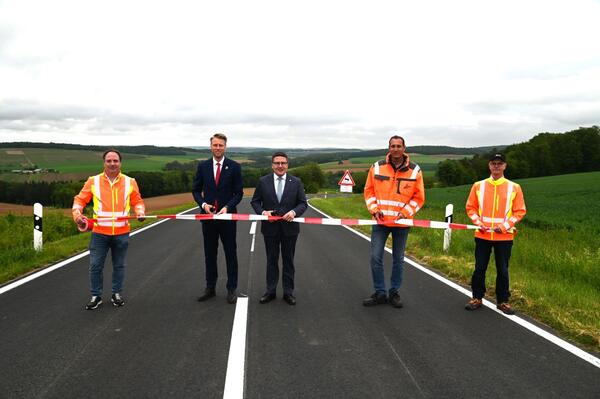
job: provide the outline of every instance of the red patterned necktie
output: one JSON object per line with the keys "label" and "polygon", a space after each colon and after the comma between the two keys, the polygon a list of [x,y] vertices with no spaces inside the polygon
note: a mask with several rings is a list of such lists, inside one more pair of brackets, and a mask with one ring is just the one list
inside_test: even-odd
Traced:
{"label": "red patterned necktie", "polygon": [[[218,187],[221,171],[221,166],[219,162],[216,163],[217,167],[215,178],[215,182]],[[218,203],[216,199],[214,205],[215,211],[218,210]]]}
{"label": "red patterned necktie", "polygon": [[216,185],[220,184],[219,183],[220,176],[221,172],[221,166],[219,162],[216,163],[217,167],[216,173],[215,180]]}

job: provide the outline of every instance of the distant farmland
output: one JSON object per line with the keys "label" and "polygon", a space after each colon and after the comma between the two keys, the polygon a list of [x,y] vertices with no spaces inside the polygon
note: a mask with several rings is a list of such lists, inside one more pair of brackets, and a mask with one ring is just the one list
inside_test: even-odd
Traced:
{"label": "distant farmland", "polygon": [[[321,168],[326,172],[334,172],[345,171],[346,169],[350,169],[355,172],[368,170],[372,164],[378,160],[383,159],[380,155],[373,157],[357,157],[344,160],[342,166],[337,162],[331,162],[320,164]],[[421,168],[425,174],[429,174],[426,172],[436,172],[438,163],[447,159],[460,159],[471,156],[463,155],[447,154],[435,155],[409,154],[411,161],[417,163]]]}
{"label": "distant farmland", "polygon": [[[58,181],[81,180],[102,170],[102,152],[95,151],[39,148],[24,148],[14,149],[0,148],[0,180],[9,181]],[[126,173],[132,171],[160,171],[167,163],[175,161],[182,163],[208,158],[208,154],[191,152],[184,155],[149,155],[122,153],[123,159],[122,169]],[[30,168],[34,165],[38,168],[54,170],[58,173],[43,173],[32,175],[26,175],[11,173],[11,170]],[[250,162],[243,156],[233,158],[240,162]]]}

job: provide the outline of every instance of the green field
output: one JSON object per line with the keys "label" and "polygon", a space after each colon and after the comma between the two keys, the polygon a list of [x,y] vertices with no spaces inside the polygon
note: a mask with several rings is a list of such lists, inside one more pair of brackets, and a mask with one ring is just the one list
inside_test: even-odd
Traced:
{"label": "green field", "polygon": [[[600,351],[600,172],[517,180],[522,186],[528,211],[524,220],[519,225],[510,266],[512,301],[518,311],[525,313],[554,328],[564,336],[594,351]],[[447,254],[442,251],[443,230],[413,228],[409,237],[407,253],[463,285],[468,285],[474,266],[474,241],[472,232],[460,230],[453,231],[451,248]],[[443,220],[446,203],[453,203],[455,208],[455,221],[459,223],[470,223],[463,208],[471,186],[429,189],[426,193],[426,204],[416,217],[420,219]],[[310,202],[333,217],[369,218],[361,195],[326,199],[314,199]],[[492,260],[487,279],[489,299],[494,299],[495,267]]]}
{"label": "green field", "polygon": [[[34,148],[24,148],[12,149],[0,148],[0,169],[19,169],[26,166],[30,163],[36,164],[39,168],[50,169],[54,169],[62,173],[84,172],[89,173],[94,173],[98,168],[102,161],[102,153],[92,151]],[[176,160],[180,162],[188,162],[198,158],[198,153],[189,153],[185,155],[161,156],[156,156],[124,153],[122,154],[123,160],[122,165],[124,170],[136,170],[147,171],[160,170],[165,164]],[[23,155],[13,154],[7,152],[23,151]]]}
{"label": "green field", "polygon": [[[381,156],[374,157],[359,157],[349,158],[347,163],[341,165],[336,162],[331,162],[320,164],[321,168],[325,171],[348,169],[357,170],[367,170],[374,162],[384,158]],[[438,163],[447,159],[461,159],[467,156],[463,155],[451,155],[453,154],[437,155],[409,154],[411,161],[417,163],[426,175],[429,172],[436,172]]]}
{"label": "green field", "polygon": [[[81,180],[102,170],[102,153],[94,151],[59,149],[31,148],[0,148],[0,180],[13,182],[36,181],[60,181]],[[167,163],[177,161],[181,163],[189,162],[198,159],[206,159],[209,155],[201,153],[189,152],[184,155],[147,155],[122,153],[122,169],[124,173],[135,171],[160,171]],[[22,174],[10,173],[14,169],[23,169],[34,164],[40,169],[53,169],[59,173]],[[247,158],[243,156],[233,156],[240,163],[249,162]]]}

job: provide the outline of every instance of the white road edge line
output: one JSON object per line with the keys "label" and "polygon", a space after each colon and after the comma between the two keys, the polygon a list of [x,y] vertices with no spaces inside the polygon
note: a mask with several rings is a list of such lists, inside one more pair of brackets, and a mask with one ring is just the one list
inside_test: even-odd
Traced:
{"label": "white road edge line", "polygon": [[[88,250],[58,263],[52,266],[43,269],[37,272],[22,278],[6,285],[0,288],[0,295],[17,287],[33,280],[53,271],[69,264],[90,254]],[[142,232],[146,230],[157,226],[171,219],[164,219],[157,222],[142,228],[130,233],[130,236],[132,236]],[[179,213],[176,215],[181,215],[187,212],[197,209],[199,207],[194,207]]]}
{"label": "white road edge line", "polygon": [[226,399],[244,399],[245,362],[246,338],[248,306],[248,297],[239,297],[237,300],[232,331],[227,367],[223,398]]}
{"label": "white road edge line", "polygon": [[[600,359],[560,338],[542,329],[520,317],[515,315],[511,316],[507,315],[496,309],[496,305],[484,298],[483,304],[500,315],[510,320],[558,346],[596,367],[600,368]],[[443,277],[410,259],[405,257],[405,261],[419,270],[471,298],[471,292],[463,287]],[[364,234],[347,226],[341,226],[352,232],[369,241],[371,238]],[[310,207],[327,218],[332,218],[309,203]],[[392,253],[391,249],[386,246],[385,248],[387,252]]]}
{"label": "white road edge line", "polygon": [[250,252],[254,252],[255,242],[255,237],[257,221],[253,221],[250,228],[249,234],[253,235],[252,236],[252,239]]}

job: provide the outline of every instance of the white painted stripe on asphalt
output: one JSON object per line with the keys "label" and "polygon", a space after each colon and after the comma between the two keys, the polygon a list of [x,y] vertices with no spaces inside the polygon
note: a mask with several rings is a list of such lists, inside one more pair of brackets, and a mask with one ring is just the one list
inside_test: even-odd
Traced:
{"label": "white painted stripe on asphalt", "polygon": [[248,297],[239,297],[237,300],[228,359],[227,369],[223,399],[243,399],[244,395],[245,363],[245,355],[247,320]]}
{"label": "white painted stripe on asphalt", "polygon": [[252,239],[250,252],[254,252],[255,240],[256,227],[257,223],[255,220],[254,222],[252,222],[249,234],[253,235],[252,236]]}
{"label": "white painted stripe on asphalt", "polygon": [[[516,315],[509,316],[496,309],[496,305],[484,298],[483,304],[488,308],[534,333],[558,346],[596,367],[600,368],[600,359],[567,342],[551,333],[544,330]],[[471,291],[455,283],[432,271],[408,258],[405,257],[405,261],[419,270],[471,298]],[[341,226],[344,228],[369,241],[372,240],[368,236],[348,226]],[[310,207],[327,218],[331,217],[313,206],[308,202]],[[392,253],[392,249],[385,247],[387,252]]]}
{"label": "white painted stripe on asphalt", "polygon": [[[52,266],[43,269],[37,272],[22,278],[4,286],[0,288],[0,295],[17,287],[33,280],[53,271],[69,264],[90,254],[88,250],[58,263]],[[171,219],[164,219],[157,222],[142,228],[130,233],[130,236],[133,236],[146,230],[157,226]],[[176,215],[180,215],[198,208],[199,207],[195,207],[184,211]]]}
{"label": "white painted stripe on asphalt", "polygon": [[0,288],[0,295],[15,288],[19,286],[35,279],[53,271],[79,259],[88,255],[90,251],[86,251],[82,253],[74,256],[73,257],[54,265],[41,270],[4,286]]}

